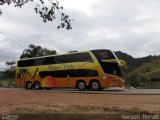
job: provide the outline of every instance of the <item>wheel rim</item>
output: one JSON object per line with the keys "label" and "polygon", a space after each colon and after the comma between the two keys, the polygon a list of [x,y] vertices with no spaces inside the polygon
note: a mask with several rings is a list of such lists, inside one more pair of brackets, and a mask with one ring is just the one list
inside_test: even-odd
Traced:
{"label": "wheel rim", "polygon": [[79,89],[84,89],[85,88],[85,84],[82,82],[80,83],[79,84]]}
{"label": "wheel rim", "polygon": [[92,84],[92,88],[95,90],[97,90],[99,88],[99,84],[97,82],[93,82]]}
{"label": "wheel rim", "polygon": [[28,83],[27,86],[28,89],[31,89],[32,87],[32,83]]}
{"label": "wheel rim", "polygon": [[35,84],[35,88],[38,89],[40,88],[40,86],[38,82],[36,83]]}

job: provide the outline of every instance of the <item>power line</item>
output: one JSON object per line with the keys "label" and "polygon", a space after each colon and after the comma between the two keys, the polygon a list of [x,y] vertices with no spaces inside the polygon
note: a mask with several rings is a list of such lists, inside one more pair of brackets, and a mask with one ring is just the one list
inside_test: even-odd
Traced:
{"label": "power line", "polygon": [[7,38],[9,39],[7,40],[9,40],[20,47],[26,49],[26,48],[17,42],[6,35],[4,33],[0,32],[1,34]]}

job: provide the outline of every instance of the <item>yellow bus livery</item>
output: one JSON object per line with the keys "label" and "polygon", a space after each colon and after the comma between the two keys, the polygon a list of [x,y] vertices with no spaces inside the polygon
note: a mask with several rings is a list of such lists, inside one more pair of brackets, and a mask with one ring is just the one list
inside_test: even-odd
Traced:
{"label": "yellow bus livery", "polygon": [[124,66],[126,67],[126,63],[123,61],[118,59],[115,54],[111,51],[109,50],[102,49],[100,50],[92,50],[81,52],[76,52],[60,55],[52,55],[40,57],[31,58],[27,59],[22,59],[17,62],[16,73],[16,87],[23,87],[27,89],[39,89],[46,88],[44,89],[59,88],[75,88],[81,90],[86,90],[84,89],[93,90],[99,90],[110,87],[123,87],[125,86],[124,81],[122,76],[121,67]]}

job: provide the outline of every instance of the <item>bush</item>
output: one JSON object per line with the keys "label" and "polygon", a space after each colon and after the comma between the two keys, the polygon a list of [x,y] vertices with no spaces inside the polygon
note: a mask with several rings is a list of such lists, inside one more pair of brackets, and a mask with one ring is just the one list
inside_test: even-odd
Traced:
{"label": "bush", "polygon": [[139,73],[133,73],[135,72],[131,73],[126,77],[126,83],[128,86],[132,86],[137,88],[138,87],[147,87],[150,83],[150,81],[148,77],[143,74]]}

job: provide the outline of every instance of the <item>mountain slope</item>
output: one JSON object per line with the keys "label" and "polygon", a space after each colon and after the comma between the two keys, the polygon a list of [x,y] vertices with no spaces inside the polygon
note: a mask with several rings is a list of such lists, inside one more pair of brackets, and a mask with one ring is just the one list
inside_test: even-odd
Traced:
{"label": "mountain slope", "polygon": [[[153,61],[157,61],[157,62],[160,61],[160,56],[151,56],[151,55],[146,57],[138,58],[134,58],[130,55],[127,54],[120,51],[116,51],[115,53],[119,59],[125,60],[128,66],[128,68],[127,73],[128,73],[136,69],[144,64],[146,64],[147,67],[147,63],[149,63]],[[157,63],[155,62],[155,66]]]}
{"label": "mountain slope", "polygon": [[149,77],[150,78],[160,78],[160,59],[155,59],[157,60],[153,60],[149,63],[145,63],[141,66],[135,70],[134,71],[134,72],[141,73]]}

